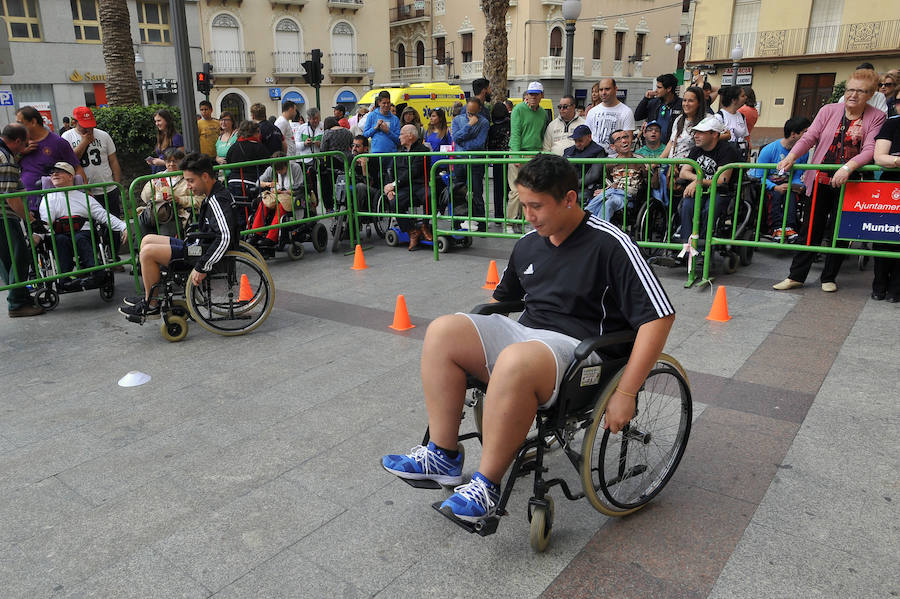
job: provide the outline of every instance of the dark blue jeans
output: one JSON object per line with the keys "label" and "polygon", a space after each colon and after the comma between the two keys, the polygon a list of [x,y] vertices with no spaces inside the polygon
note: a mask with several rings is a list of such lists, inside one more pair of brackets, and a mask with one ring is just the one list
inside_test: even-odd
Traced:
{"label": "dark blue jeans", "polygon": [[[782,228],[782,221],[784,217],[785,201],[786,194],[772,190],[767,191],[769,201],[768,206],[768,226],[770,232]],[[797,193],[792,192],[788,201],[787,216],[785,227],[796,230],[798,228],[797,219]]]}
{"label": "dark blue jeans", "polygon": [[[74,252],[70,234],[64,233],[55,233],[57,258],[59,259],[60,272],[63,273],[74,270]],[[75,232],[74,236],[79,259],[82,268],[87,268],[95,265],[91,233],[89,229],[85,230]]]}

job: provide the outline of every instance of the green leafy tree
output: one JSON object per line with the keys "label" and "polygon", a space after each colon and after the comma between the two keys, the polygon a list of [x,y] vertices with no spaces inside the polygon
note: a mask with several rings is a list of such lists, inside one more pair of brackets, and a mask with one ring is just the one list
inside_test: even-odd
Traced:
{"label": "green leafy tree", "polygon": [[181,132],[181,115],[178,107],[163,105],[152,105],[148,106],[132,105],[130,106],[111,106],[94,110],[97,127],[109,133],[116,145],[116,154],[123,170],[123,184],[127,189],[131,179],[141,175],[149,174],[149,168],[145,162],[145,158],[153,153],[156,142],[156,129],[153,117],[155,112],[160,109],[167,109],[173,114],[176,130]]}

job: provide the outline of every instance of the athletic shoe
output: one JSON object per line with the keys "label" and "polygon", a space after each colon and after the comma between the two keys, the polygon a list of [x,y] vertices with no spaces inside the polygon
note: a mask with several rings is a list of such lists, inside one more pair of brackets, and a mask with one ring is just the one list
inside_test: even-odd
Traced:
{"label": "athletic shoe", "polygon": [[462,479],[461,473],[463,460],[461,452],[457,457],[451,459],[431,442],[426,446],[415,446],[408,455],[389,454],[382,457],[383,468],[389,472],[401,478],[413,480],[432,480],[442,485],[458,485]]}
{"label": "athletic shoe", "polygon": [[123,299],[123,303],[128,306],[134,306],[144,301],[145,297],[143,296],[127,296]]}
{"label": "athletic shoe", "polygon": [[789,227],[787,227],[785,231],[785,234],[788,240],[792,241],[798,238],[799,235],[796,231]]}
{"label": "athletic shoe", "polygon": [[500,494],[500,488],[488,480],[480,472],[475,472],[470,482],[455,488],[453,493],[441,506],[441,512],[450,513],[457,518],[470,522],[475,522],[481,519],[493,516],[496,512]]}
{"label": "athletic shoe", "polygon": [[128,317],[143,317],[148,320],[160,318],[160,310],[159,305],[152,306],[142,298],[137,304],[123,306],[119,308],[119,312]]}
{"label": "athletic shoe", "polygon": [[773,240],[779,241],[782,239],[783,229],[779,228],[778,228],[773,231],[772,236]]}

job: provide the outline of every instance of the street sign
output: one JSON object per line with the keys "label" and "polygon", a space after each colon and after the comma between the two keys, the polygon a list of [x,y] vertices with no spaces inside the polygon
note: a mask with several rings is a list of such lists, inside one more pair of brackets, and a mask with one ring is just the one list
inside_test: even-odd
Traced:
{"label": "street sign", "polygon": [[425,1],[423,0],[415,0],[413,8],[417,11],[424,10],[425,8]]}
{"label": "street sign", "polygon": [[13,95],[11,91],[0,91],[0,106],[14,106]]}
{"label": "street sign", "polygon": [[269,93],[270,99],[275,100],[280,100],[281,98],[281,88],[269,88]]}
{"label": "street sign", "polygon": [[753,67],[738,67],[737,80],[734,84],[734,71],[733,67],[728,67],[723,72],[721,83],[723,85],[751,85],[753,77]]}

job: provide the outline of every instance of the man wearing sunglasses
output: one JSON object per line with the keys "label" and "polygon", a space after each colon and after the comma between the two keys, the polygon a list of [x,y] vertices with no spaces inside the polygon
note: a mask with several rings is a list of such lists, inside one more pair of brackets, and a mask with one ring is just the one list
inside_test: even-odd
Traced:
{"label": "man wearing sunglasses", "polygon": [[577,126],[585,124],[584,118],[576,115],[576,101],[570,94],[562,97],[558,105],[559,117],[548,124],[543,139],[542,151],[562,156],[565,150],[575,144],[571,136]]}

